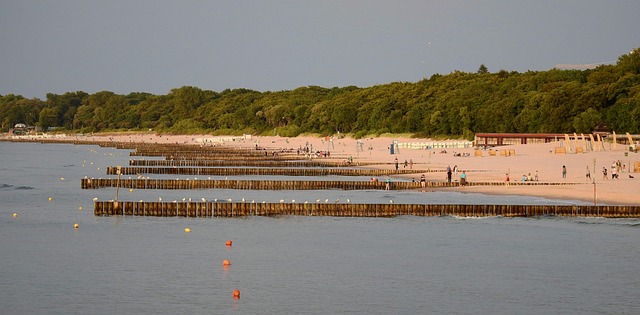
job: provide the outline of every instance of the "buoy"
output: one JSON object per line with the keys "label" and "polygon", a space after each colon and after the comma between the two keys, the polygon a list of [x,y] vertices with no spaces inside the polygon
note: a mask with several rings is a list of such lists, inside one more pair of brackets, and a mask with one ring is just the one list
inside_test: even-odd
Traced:
{"label": "buoy", "polygon": [[129,192],[133,192],[133,189],[129,189]]}
{"label": "buoy", "polygon": [[17,213],[13,213],[13,217],[15,218],[19,215]]}
{"label": "buoy", "polygon": [[232,240],[227,240],[226,242],[226,246],[232,246]]}
{"label": "buoy", "polygon": [[63,181],[64,181],[64,177],[61,177],[60,180]]}
{"label": "buoy", "polygon": [[233,298],[237,300],[238,299],[240,299],[240,291],[236,289],[236,290],[233,291]]}
{"label": "buoy", "polygon": [[83,210],[83,207],[81,206],[80,205],[78,209],[80,210]]}
{"label": "buoy", "polygon": [[191,229],[188,227],[183,230],[188,233],[191,232]]}
{"label": "buoy", "polygon": [[54,198],[50,197],[49,196],[48,201],[52,201],[53,199]]}
{"label": "buoy", "polygon": [[79,224],[78,223],[74,223],[74,229],[78,229],[79,228]]}
{"label": "buoy", "polygon": [[230,265],[230,261],[226,259],[224,260],[223,261],[223,266],[228,266]]}

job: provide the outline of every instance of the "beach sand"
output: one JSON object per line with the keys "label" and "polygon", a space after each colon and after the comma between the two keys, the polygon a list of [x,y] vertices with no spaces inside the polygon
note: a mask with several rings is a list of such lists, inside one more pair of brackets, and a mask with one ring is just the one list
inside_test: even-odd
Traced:
{"label": "beach sand", "polygon": [[[589,166],[592,178],[595,178],[596,198],[597,205],[640,205],[640,173],[633,173],[633,164],[640,161],[640,153],[629,152],[626,146],[620,144],[611,149],[611,144],[605,143],[605,151],[578,153],[556,154],[554,149],[562,145],[562,141],[543,144],[509,145],[493,148],[497,150],[514,150],[516,155],[506,156],[490,156],[487,150],[482,151],[482,156],[475,156],[475,148],[419,149],[400,148],[394,150],[394,154],[390,155],[390,147],[395,140],[399,143],[411,143],[434,142],[430,139],[400,138],[380,137],[361,139],[363,151],[359,152],[356,139],[346,137],[327,141],[327,137],[301,136],[295,138],[254,136],[250,137],[217,137],[206,135],[164,135],[131,133],[118,133],[86,136],[67,136],[60,139],[75,139],[89,141],[105,141],[161,143],[196,144],[211,146],[218,145],[251,148],[258,146],[267,150],[296,149],[311,145],[314,151],[318,150],[323,151],[328,150],[333,158],[338,157],[344,159],[353,158],[354,162],[375,162],[380,164],[366,167],[393,169],[395,157],[400,162],[399,169],[404,169],[404,160],[413,161],[413,169],[443,170],[447,168],[457,166],[459,172],[452,180],[459,180],[460,171],[467,170],[467,180],[471,182],[476,181],[505,183],[505,175],[509,173],[510,181],[521,181],[521,176],[538,173],[539,183],[580,183],[576,185],[533,185],[521,186],[511,185],[455,187],[438,189],[488,194],[538,196],[555,199],[594,201],[594,185],[592,180],[586,179],[586,170]],[[626,167],[616,180],[611,179],[611,167],[614,162],[619,160]],[[424,173],[428,181],[446,181],[446,174],[442,172]],[[413,175],[403,175],[403,177],[419,180],[421,173]],[[603,179],[602,167],[607,169],[609,179]],[[562,175],[563,164],[568,171],[565,179]],[[453,156],[458,152],[463,156]]]}

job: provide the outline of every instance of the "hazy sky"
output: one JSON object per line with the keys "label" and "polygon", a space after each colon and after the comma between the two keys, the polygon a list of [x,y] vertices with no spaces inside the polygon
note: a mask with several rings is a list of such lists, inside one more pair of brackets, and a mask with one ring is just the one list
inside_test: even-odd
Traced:
{"label": "hazy sky", "polygon": [[43,99],[47,93],[112,91],[119,94],[134,92],[166,94],[172,89],[187,85],[217,91],[229,88],[246,88],[262,91],[290,90],[301,86],[316,85],[327,87],[354,85],[364,87],[398,81],[416,82],[435,73],[446,74],[456,70],[474,72],[484,63],[492,73],[502,69],[510,71],[547,70],[561,63],[592,63],[615,62],[620,55],[640,46],[640,0],[463,0],[384,1],[374,0],[254,1],[232,0],[191,1],[113,0],[0,0],[0,95],[15,94]]}

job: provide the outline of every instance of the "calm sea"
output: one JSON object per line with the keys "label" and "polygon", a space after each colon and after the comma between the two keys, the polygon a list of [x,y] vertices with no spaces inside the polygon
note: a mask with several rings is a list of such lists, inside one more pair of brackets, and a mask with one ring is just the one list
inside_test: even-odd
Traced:
{"label": "calm sea", "polygon": [[[114,199],[116,189],[80,190],[80,177],[105,177],[106,166],[128,165],[128,151],[89,146],[0,143],[0,313],[9,314],[467,314],[640,314],[640,220],[588,218],[489,218],[477,219],[446,217],[344,218],[299,216],[228,218],[95,217],[92,212],[92,198]],[[276,191],[202,190],[196,191],[120,190],[120,200],[173,200],[195,198],[270,201],[295,199],[300,202],[326,199],[357,202],[453,203],[572,204],[578,202],[514,196],[490,196],[462,193],[358,191]],[[221,264],[225,258],[233,263],[226,271]],[[242,298],[234,300],[231,293],[238,288]],[[224,246],[227,239],[233,240],[233,247]]]}

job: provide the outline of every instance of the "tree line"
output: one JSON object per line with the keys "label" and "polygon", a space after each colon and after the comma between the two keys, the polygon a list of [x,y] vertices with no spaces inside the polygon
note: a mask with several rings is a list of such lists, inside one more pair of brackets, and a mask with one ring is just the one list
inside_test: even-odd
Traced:
{"label": "tree line", "polygon": [[555,133],[590,133],[599,123],[619,132],[640,133],[640,48],[619,57],[617,63],[586,70],[559,70],[516,72],[501,71],[491,74],[483,64],[475,74],[457,71],[446,75],[437,74],[414,83],[398,82],[363,88],[354,86],[326,88],[315,86],[308,86],[286,91],[262,92],[246,89],[229,89],[218,92],[187,86],[173,89],[166,96],[138,92],[122,95],[107,91],[90,94],[81,91],[46,95],[46,100],[30,99],[11,94],[0,96],[0,119],[2,131],[6,131],[18,123],[39,126],[43,131],[55,126],[62,130],[83,133],[126,130],[152,130],[156,132],[188,134],[249,134],[293,136],[303,133],[329,135],[337,133],[350,134],[357,138],[386,133],[411,133],[421,137],[457,137],[472,138],[476,132]]}

